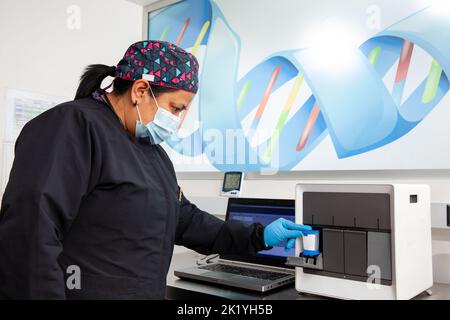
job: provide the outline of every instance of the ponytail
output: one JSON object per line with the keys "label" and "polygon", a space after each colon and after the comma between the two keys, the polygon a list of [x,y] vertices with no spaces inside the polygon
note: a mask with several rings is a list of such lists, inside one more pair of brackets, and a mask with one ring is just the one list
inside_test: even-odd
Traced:
{"label": "ponytail", "polygon": [[94,64],[87,66],[85,70],[80,79],[80,83],[77,90],[76,94],[75,99],[79,99],[83,98],[88,97],[96,90],[100,87],[102,82],[105,77],[110,76],[114,77],[115,73],[116,67],[112,66],[112,67],[100,64]]}

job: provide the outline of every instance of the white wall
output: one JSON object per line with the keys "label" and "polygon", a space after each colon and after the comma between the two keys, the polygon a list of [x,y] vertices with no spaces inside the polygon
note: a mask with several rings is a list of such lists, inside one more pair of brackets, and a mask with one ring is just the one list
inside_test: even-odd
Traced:
{"label": "white wall", "polygon": [[[86,65],[94,63],[101,63],[112,65],[117,63],[131,43],[142,39],[142,7],[124,0],[49,0],[33,1],[1,0],[0,5],[0,37],[2,41],[0,55],[2,68],[0,82],[0,89],[4,95],[5,87],[14,88],[61,96],[73,97],[80,74]],[[67,12],[68,8],[73,5],[78,6],[80,10],[80,29],[71,30],[67,26],[67,21],[70,16]],[[5,99],[1,99],[2,106]]]}
{"label": "white wall", "polygon": [[[242,197],[280,198],[295,199],[294,185],[304,180],[335,180],[339,181],[352,180],[366,180],[378,182],[421,183],[431,185],[431,202],[450,203],[450,171],[441,171],[375,171],[317,172],[281,173],[277,175],[264,177],[256,174],[249,174],[250,179],[245,180]],[[203,203],[218,203],[218,207],[214,207],[216,215],[222,206],[225,215],[225,209],[218,195],[223,183],[219,174],[198,174],[178,173],[179,183],[187,198],[194,202],[198,200],[200,209]],[[434,281],[440,283],[450,283],[450,228],[445,230],[433,229],[432,234]],[[204,201],[208,197],[212,198],[208,201]],[[194,179],[198,177],[203,180]]]}
{"label": "white wall", "polygon": [[[7,89],[16,89],[49,95],[60,96],[73,99],[80,75],[86,65],[96,63],[116,65],[130,44],[142,39],[142,7],[124,0],[42,0],[38,1],[2,0],[0,4],[0,37],[1,41],[0,60],[0,136],[3,136],[5,120],[5,102]],[[3,143],[0,152],[4,155],[0,158],[2,168],[7,172],[12,158],[13,143]],[[72,5],[80,9],[80,29],[70,29],[67,24],[71,22],[72,13],[67,12]],[[2,180],[0,186],[5,185]]]}

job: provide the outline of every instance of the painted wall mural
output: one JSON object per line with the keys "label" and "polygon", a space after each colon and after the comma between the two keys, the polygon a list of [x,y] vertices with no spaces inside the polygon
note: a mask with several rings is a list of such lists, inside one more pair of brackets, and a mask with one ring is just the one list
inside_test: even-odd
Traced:
{"label": "painted wall mural", "polygon": [[[200,156],[208,162],[207,166],[197,166],[195,170],[244,171],[256,171],[271,169],[285,171],[302,169],[301,164],[325,139],[329,140],[337,160],[341,162],[356,156],[372,157],[374,161],[361,165],[365,169],[378,169],[377,160],[371,152],[382,148],[408,135],[438,107],[449,92],[450,56],[450,15],[429,6],[406,16],[356,45],[336,47],[332,42],[280,51],[276,39],[270,37],[266,45],[273,48],[272,53],[239,75],[239,67],[242,43],[239,34],[235,32],[217,2],[206,0],[186,0],[151,14],[149,21],[149,38],[174,42],[197,56],[201,65],[200,90],[180,126],[178,136],[167,143],[166,148],[184,157],[184,161]],[[408,82],[412,68],[422,68],[426,74]],[[391,168],[409,168],[403,163],[397,163],[394,158]],[[424,163],[423,168],[433,168],[433,164]]]}

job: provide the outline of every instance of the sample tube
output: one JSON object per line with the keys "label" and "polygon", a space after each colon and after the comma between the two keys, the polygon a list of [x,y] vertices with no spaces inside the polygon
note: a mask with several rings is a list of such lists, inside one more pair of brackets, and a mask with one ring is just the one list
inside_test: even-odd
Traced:
{"label": "sample tube", "polygon": [[303,235],[302,240],[303,238],[303,249],[302,256],[309,257],[313,257],[319,255],[320,251],[319,250],[319,239],[320,231],[318,230],[305,230],[307,231],[302,231]]}

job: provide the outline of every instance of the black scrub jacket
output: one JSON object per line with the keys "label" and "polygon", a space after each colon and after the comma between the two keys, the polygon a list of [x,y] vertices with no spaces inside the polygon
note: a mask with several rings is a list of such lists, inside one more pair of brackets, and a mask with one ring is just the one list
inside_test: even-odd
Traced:
{"label": "black scrub jacket", "polygon": [[[181,194],[171,161],[161,146],[151,144],[149,139],[132,137],[122,126],[117,116],[108,105],[93,98],[84,98],[59,105],[40,115],[26,124],[15,145],[15,158],[7,187],[2,200],[0,216],[0,298],[25,299],[163,299],[165,295],[166,277],[172,256],[174,244],[185,246],[203,254],[220,253],[253,253],[265,249],[262,224],[247,225],[232,220],[225,222],[199,209]],[[81,273],[81,289],[67,289],[66,281],[72,274],[71,265],[78,266]]]}

